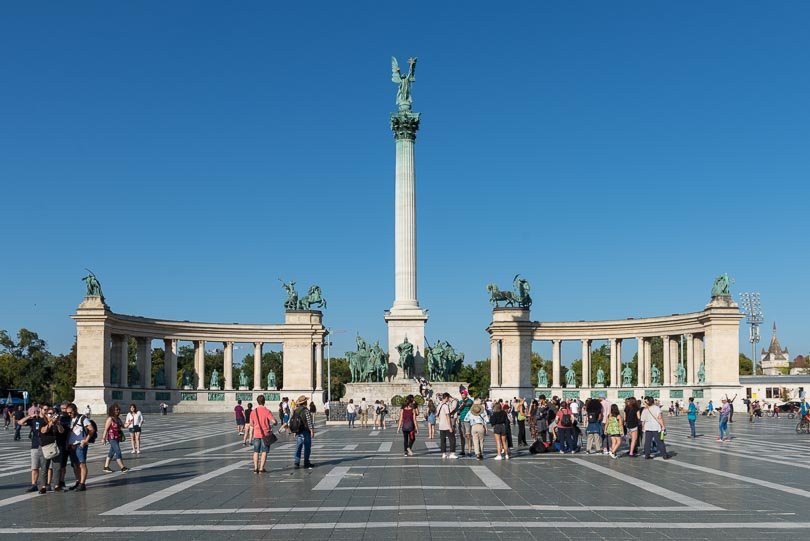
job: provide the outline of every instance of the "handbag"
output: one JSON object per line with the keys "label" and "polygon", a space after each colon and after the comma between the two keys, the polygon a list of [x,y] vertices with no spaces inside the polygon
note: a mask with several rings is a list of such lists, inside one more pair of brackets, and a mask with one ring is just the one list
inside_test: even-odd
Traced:
{"label": "handbag", "polygon": [[269,432],[269,433],[262,437],[262,439],[264,446],[269,447],[278,440],[276,436],[273,432]]}
{"label": "handbag", "polygon": [[55,441],[53,443],[42,446],[41,449],[43,456],[46,460],[51,460],[60,455],[60,450]]}

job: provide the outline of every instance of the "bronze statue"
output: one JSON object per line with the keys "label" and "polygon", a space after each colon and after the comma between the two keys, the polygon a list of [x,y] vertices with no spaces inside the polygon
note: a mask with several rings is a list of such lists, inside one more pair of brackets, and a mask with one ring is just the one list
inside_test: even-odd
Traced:
{"label": "bronze statue", "polygon": [[277,385],[276,375],[274,371],[272,369],[268,372],[266,381],[267,383],[267,388],[268,390],[272,390],[276,389]]}
{"label": "bronze statue", "polygon": [[410,343],[406,335],[403,342],[396,347],[399,354],[399,366],[407,377],[411,378],[414,367],[414,348],[412,343]]}
{"label": "bronze statue", "polygon": [[730,290],[730,286],[732,282],[727,273],[724,273],[716,278],[713,285],[711,293],[711,297],[713,298],[722,296],[727,297],[731,295]]}
{"label": "bronze statue", "polygon": [[86,282],[86,296],[94,296],[101,297],[103,300],[104,297],[100,283],[94,273],[88,269],[86,269],[89,274],[81,279]]}
{"label": "bronze statue", "polygon": [[627,365],[623,368],[622,373],[623,380],[622,387],[632,387],[632,382],[633,372],[629,365]]}
{"label": "bronze statue", "polygon": [[402,75],[396,58],[392,56],[392,81],[398,85],[398,89],[396,99],[397,106],[400,111],[410,111],[412,106],[411,85],[415,80],[415,67],[417,60],[416,58],[408,58],[409,70],[408,75]]}

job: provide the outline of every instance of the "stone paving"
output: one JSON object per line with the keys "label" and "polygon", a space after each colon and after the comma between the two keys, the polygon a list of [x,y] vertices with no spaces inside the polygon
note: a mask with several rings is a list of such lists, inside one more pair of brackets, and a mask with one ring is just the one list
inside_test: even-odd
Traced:
{"label": "stone paving", "polygon": [[106,448],[99,442],[92,447],[87,492],[24,494],[30,482],[29,441],[12,442],[12,431],[0,432],[0,536],[5,539],[39,537],[47,533],[49,539],[86,538],[145,539],[259,539],[302,534],[307,539],[499,539],[504,538],[543,539],[750,539],[798,537],[810,526],[805,510],[810,502],[810,436],[795,434],[795,420],[766,418],[751,424],[740,414],[732,425],[732,442],[716,442],[717,419],[699,418],[699,438],[690,441],[685,417],[667,418],[671,460],[560,454],[531,455],[522,449],[509,461],[493,461],[494,443],[488,436],[487,461],[441,459],[437,442],[424,440],[425,430],[419,433],[413,458],[403,457],[401,433],[321,425],[314,441],[313,471],[292,468],[293,442],[282,435],[270,454],[267,474],[254,475],[250,464],[251,452],[242,446],[230,416],[210,415],[147,416],[140,456],[129,455],[129,442],[123,444],[130,473],[101,473]]}

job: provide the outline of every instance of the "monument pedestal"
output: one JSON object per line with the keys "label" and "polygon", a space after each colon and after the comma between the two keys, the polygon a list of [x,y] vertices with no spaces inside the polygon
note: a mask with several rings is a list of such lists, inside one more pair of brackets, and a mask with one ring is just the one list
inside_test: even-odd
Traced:
{"label": "monument pedestal", "polygon": [[393,308],[385,314],[388,331],[389,374],[393,374],[392,378],[393,382],[407,382],[411,380],[400,367],[399,353],[396,348],[407,338],[409,342],[413,344],[414,354],[414,376],[420,376],[425,374],[425,348],[424,330],[428,315],[424,310],[417,307],[410,309],[401,309]]}

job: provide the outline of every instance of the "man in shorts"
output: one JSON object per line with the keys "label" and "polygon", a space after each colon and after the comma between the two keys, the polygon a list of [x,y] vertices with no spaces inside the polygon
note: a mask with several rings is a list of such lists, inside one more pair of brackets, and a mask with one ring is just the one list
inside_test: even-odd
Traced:
{"label": "man in shorts", "polygon": [[252,442],[253,450],[253,465],[255,474],[266,473],[265,467],[269,448],[264,442],[264,437],[272,433],[270,424],[277,425],[278,421],[274,417],[268,408],[265,407],[265,399],[264,395],[258,395],[257,400],[258,407],[252,411],[250,422],[252,429],[253,438]]}
{"label": "man in shorts", "polygon": [[70,416],[70,431],[68,435],[68,452],[77,482],[68,490],[85,491],[88,472],[86,463],[89,440],[93,433],[93,429],[92,425],[87,417],[79,414],[77,406],[73,402],[67,406],[68,415]]}
{"label": "man in shorts", "polygon": [[369,406],[364,396],[359,405],[361,427],[367,428],[368,420],[368,410]]}
{"label": "man in shorts", "polygon": [[457,426],[461,447],[461,457],[468,456],[473,457],[473,451],[471,425],[470,421],[465,421],[465,418],[472,407],[474,403],[473,399],[469,396],[467,389],[461,389],[461,399],[458,404]]}

